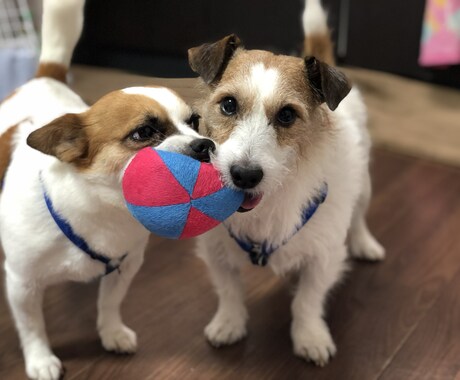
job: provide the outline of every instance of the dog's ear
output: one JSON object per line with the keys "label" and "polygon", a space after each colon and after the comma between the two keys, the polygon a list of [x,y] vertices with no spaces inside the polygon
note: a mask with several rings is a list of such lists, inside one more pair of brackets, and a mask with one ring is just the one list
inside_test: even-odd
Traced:
{"label": "dog's ear", "polygon": [[315,95],[321,103],[325,102],[331,110],[335,110],[341,102],[351,90],[351,86],[346,77],[342,72],[318,60],[314,57],[306,57],[305,60],[306,72],[307,80]]}
{"label": "dog's ear", "polygon": [[188,54],[189,64],[193,71],[199,74],[206,84],[212,84],[219,81],[229,61],[232,57],[237,48],[241,45],[241,41],[235,34],[231,34],[216,42],[212,43],[207,43],[200,46],[189,49]]}
{"label": "dog's ear", "polygon": [[80,114],[67,114],[56,119],[45,126],[31,133],[27,139],[27,144],[31,147],[45,154],[54,156],[61,161],[71,163],[76,163],[87,156],[88,150],[88,140],[84,129],[84,125]]}

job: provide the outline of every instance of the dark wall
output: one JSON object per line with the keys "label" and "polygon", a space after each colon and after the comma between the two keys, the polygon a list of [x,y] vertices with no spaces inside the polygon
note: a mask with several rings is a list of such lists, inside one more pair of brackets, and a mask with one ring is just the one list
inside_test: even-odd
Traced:
{"label": "dark wall", "polygon": [[460,87],[460,67],[456,66],[449,69],[437,69],[421,67],[418,63],[419,52],[425,2],[420,0],[350,0],[348,38],[348,47],[346,56],[343,60],[346,64],[390,72],[419,79]]}
{"label": "dark wall", "polygon": [[302,42],[302,34],[300,20],[304,0],[236,0],[229,2],[214,0],[185,1],[181,0],[138,0],[134,1],[118,0],[111,0],[111,8],[108,15],[106,2],[99,0],[88,0],[86,5],[84,33],[73,58],[76,62],[123,68],[158,76],[193,76],[186,60],[188,48],[212,41],[232,33],[237,33],[247,47],[268,49],[290,54],[298,51]]}
{"label": "dark wall", "polygon": [[[76,62],[121,68],[150,75],[167,77],[192,76],[186,60],[187,49],[207,41],[212,41],[231,33],[237,33],[248,48],[261,48],[289,54],[298,54],[302,43],[301,16],[304,0],[234,0],[230,2],[215,0],[132,0],[111,0],[109,10],[106,2],[101,0],[87,0],[84,33],[73,58]],[[446,70],[422,68],[417,64],[424,8],[424,0],[322,0],[329,12],[329,18],[339,53],[339,63],[386,71],[419,79],[460,87],[460,66]]]}

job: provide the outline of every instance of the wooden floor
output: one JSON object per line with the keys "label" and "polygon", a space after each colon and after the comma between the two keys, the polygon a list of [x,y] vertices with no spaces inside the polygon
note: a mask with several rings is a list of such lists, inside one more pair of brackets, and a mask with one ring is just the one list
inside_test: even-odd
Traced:
{"label": "wooden floor", "polygon": [[[290,311],[290,296],[287,286],[265,269],[249,266],[245,272],[250,319],[248,339],[232,347],[214,350],[203,338],[202,330],[216,309],[216,301],[203,264],[191,254],[192,242],[164,242],[159,245],[152,243],[147,252],[145,264],[135,280],[124,305],[125,321],[139,333],[139,351],[134,357],[106,354],[101,347],[95,329],[96,316],[95,307],[97,284],[64,284],[48,291],[45,304],[49,335],[56,354],[62,359],[67,371],[66,379],[99,380],[112,379],[301,379],[356,380],[379,379],[391,380],[460,379],[460,174],[458,170],[431,164],[378,149],[374,154],[373,173],[375,193],[369,216],[372,229],[388,250],[387,260],[381,264],[355,263],[345,282],[334,291],[329,303],[328,321],[338,347],[338,354],[327,367],[320,369],[292,356],[289,335]],[[3,295],[0,299],[0,380],[25,379],[19,344]]]}

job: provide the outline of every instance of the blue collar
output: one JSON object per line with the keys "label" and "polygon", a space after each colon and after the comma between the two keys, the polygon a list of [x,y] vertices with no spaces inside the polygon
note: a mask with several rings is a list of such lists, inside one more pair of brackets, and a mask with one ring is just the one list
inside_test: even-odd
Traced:
{"label": "blue collar", "polygon": [[95,252],[88,245],[85,240],[74,232],[70,224],[57,213],[53,206],[52,202],[47,193],[43,185],[43,180],[42,182],[44,199],[48,209],[57,226],[59,227],[62,232],[71,242],[85,253],[92,259],[100,262],[105,265],[105,271],[104,275],[107,275],[111,273],[116,270],[120,271],[119,267],[127,255],[127,253],[122,256],[117,260],[113,260],[108,257]]}
{"label": "blue collar", "polygon": [[301,223],[296,226],[291,234],[279,244],[272,245],[265,241],[259,243],[251,241],[247,239],[241,239],[234,235],[230,229],[228,229],[230,236],[236,241],[240,248],[248,253],[252,264],[260,266],[264,266],[267,264],[270,257],[275,251],[286,244],[296,233],[302,229],[315,213],[320,205],[325,201],[328,193],[328,187],[327,183],[323,183],[322,187],[318,192],[307,204],[302,210]]}

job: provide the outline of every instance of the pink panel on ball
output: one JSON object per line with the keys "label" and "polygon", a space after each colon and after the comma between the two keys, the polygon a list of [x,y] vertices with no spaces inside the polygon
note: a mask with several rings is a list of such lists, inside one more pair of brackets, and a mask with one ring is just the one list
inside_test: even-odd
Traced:
{"label": "pink panel on ball", "polygon": [[166,166],[156,151],[151,148],[145,148],[139,151],[127,168],[124,175],[122,183],[125,200],[134,206],[166,206],[190,202],[190,197],[185,189],[179,183]]}
{"label": "pink panel on ball", "polygon": [[223,185],[219,173],[215,167],[210,164],[206,163],[202,163],[200,169],[196,183],[192,195],[192,199],[200,198],[211,194],[216,192],[221,189],[222,189]]}
{"label": "pink panel on ball", "polygon": [[193,207],[191,207],[189,215],[186,224],[182,233],[179,239],[184,239],[194,237],[199,235],[217,226],[220,222],[206,215]]}

